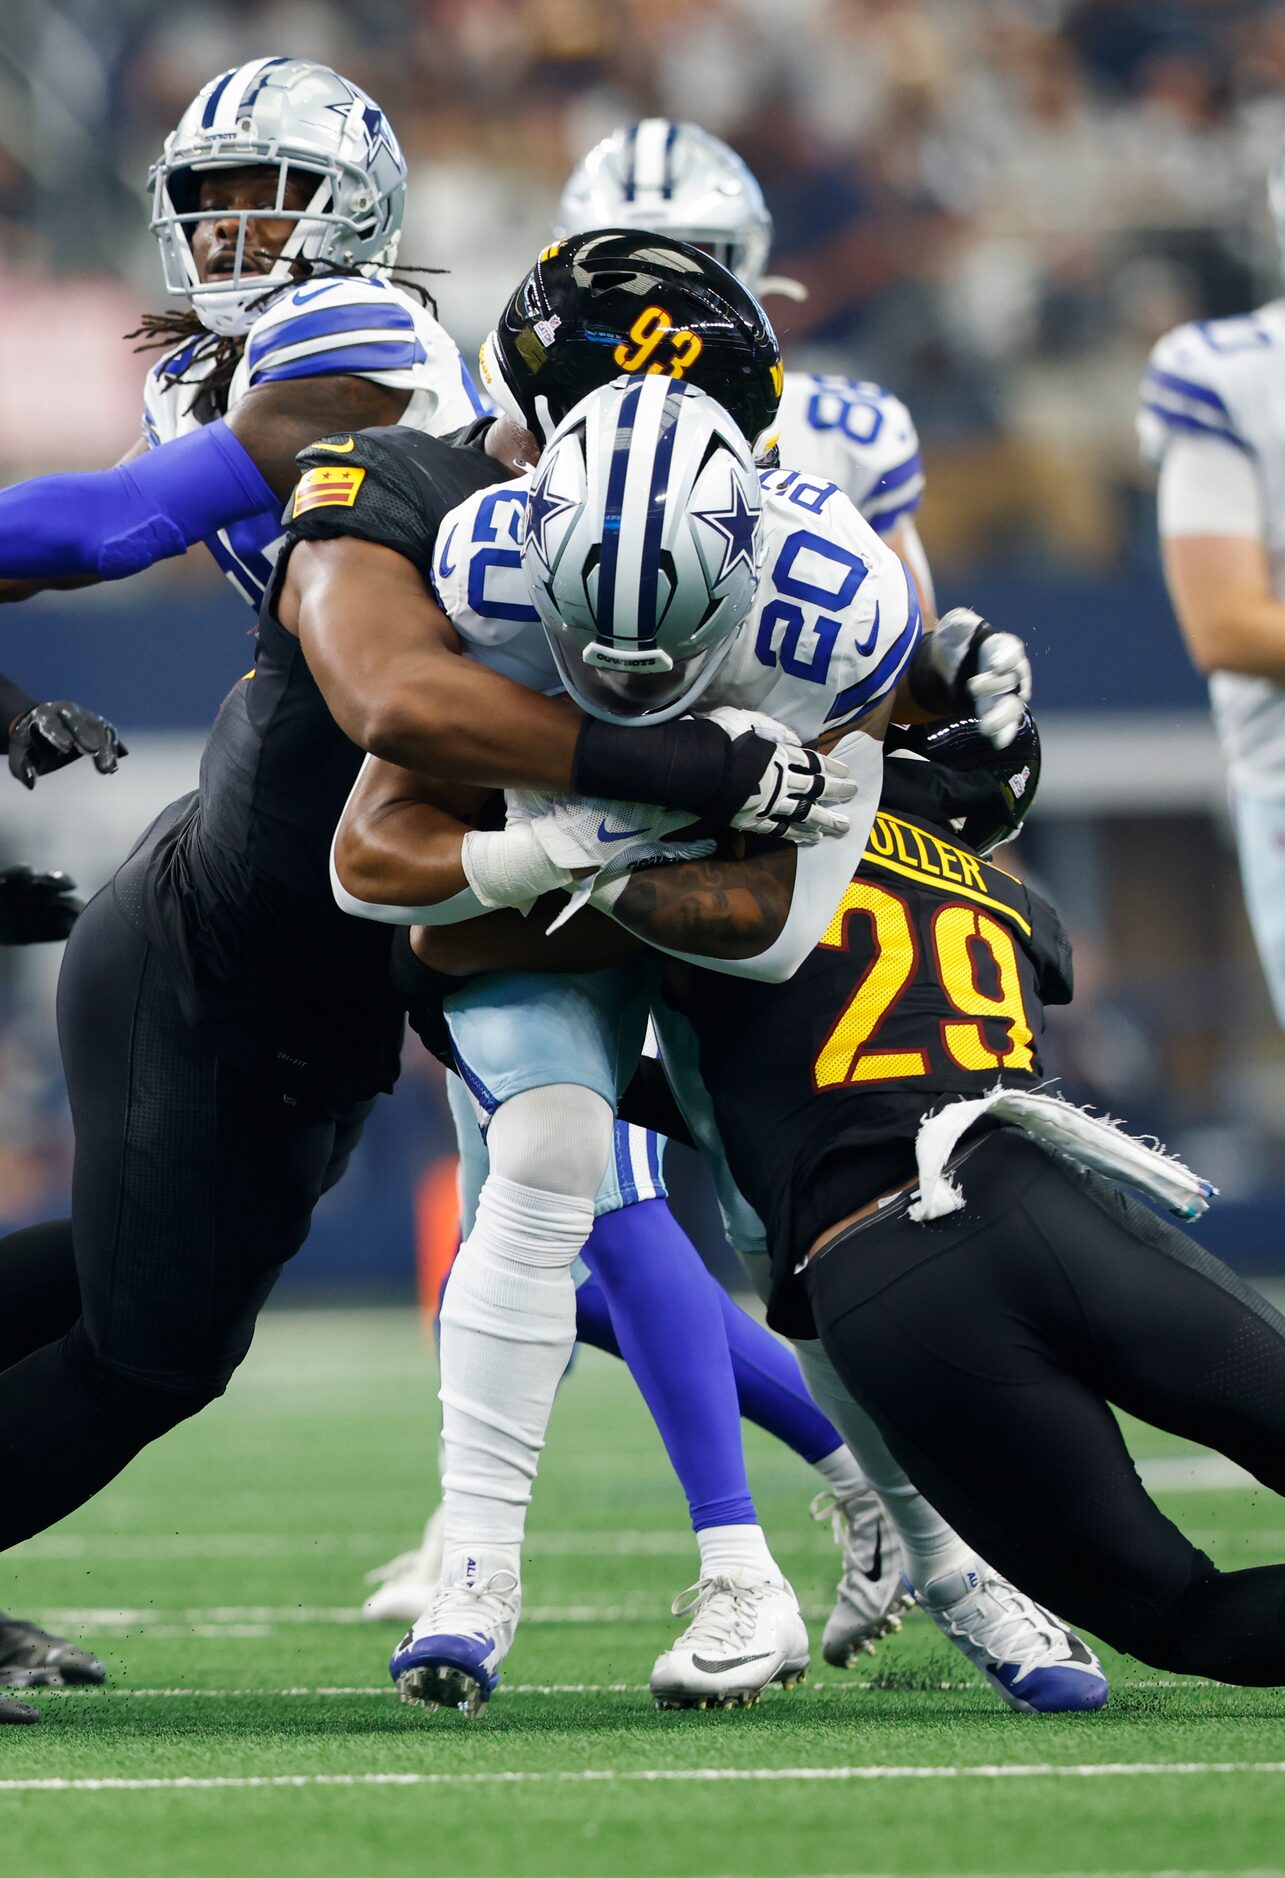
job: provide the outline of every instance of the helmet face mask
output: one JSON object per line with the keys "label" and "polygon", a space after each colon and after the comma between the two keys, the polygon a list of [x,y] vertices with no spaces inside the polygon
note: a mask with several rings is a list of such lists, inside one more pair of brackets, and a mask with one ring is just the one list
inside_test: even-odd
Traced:
{"label": "helmet face mask", "polygon": [[597,229],[551,244],[513,295],[481,351],[481,373],[489,393],[504,410],[543,443],[579,401],[621,372],[661,376],[698,387],[718,400],[752,443],[773,429],[783,381],[779,347],[768,317],[750,292],[711,256],[669,236],[632,230]]}
{"label": "helmet face mask", "polygon": [[747,445],[726,412],[697,388],[654,377],[623,377],[591,394],[569,414],[550,441],[532,485],[522,533],[522,564],[560,675],[568,691],[590,714],[618,723],[658,723],[687,712],[715,678],[754,602],[762,547],[759,482]]}
{"label": "helmet face mask", "polygon": [[[253,322],[256,302],[275,287],[326,265],[387,267],[394,261],[404,212],[406,168],[391,128],[373,99],[326,67],[307,60],[273,58],[233,69],[206,85],[181,118],[150,174],[152,201],[151,229],[160,244],[167,291],[189,300],[204,326],[217,333],[243,334]],[[227,211],[200,209],[199,189],[205,175],[252,167],[276,173],[273,206]],[[190,239],[196,224],[233,216],[240,218],[234,267],[226,277],[201,282]],[[270,219],[294,224],[268,271],[245,267],[250,223]],[[284,206],[291,177],[313,184],[310,199],[302,210]]]}
{"label": "helmet face mask", "polygon": [[568,180],[559,205],[555,233],[562,237],[589,228],[612,226],[660,231],[707,252],[753,290],[764,274],[772,239],[773,223],[753,173],[730,147],[698,126],[661,119],[648,119],[614,130],[588,153]]}

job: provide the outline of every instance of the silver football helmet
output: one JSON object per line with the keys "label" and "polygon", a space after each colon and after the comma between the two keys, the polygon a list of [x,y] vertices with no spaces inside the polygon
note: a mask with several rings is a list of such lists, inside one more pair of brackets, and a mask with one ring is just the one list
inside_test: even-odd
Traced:
{"label": "silver football helmet", "polygon": [[522,566],[560,675],[573,698],[590,714],[617,723],[662,723],[690,709],[722,666],[754,601],[763,550],[760,483],[746,438],[722,406],[692,384],[660,375],[620,376],[591,393],[567,414],[544,449],[530,492],[522,533]]}
{"label": "silver football helmet", "polygon": [[[306,59],[276,57],[256,60],[224,73],[205,86],[183,115],[148,176],[153,200],[150,226],[160,243],[167,290],[189,300],[204,326],[218,334],[242,334],[254,323],[252,306],[274,282],[289,282],[297,261],[389,268],[395,259],[404,212],[407,171],[400,147],[383,112],[366,93],[325,66]],[[200,282],[189,240],[192,226],[212,217],[197,206],[200,178],[209,171],[262,165],[276,171],[276,199],[273,207],[242,211],[234,265],[227,278]],[[268,216],[296,224],[273,266],[266,274],[244,269],[248,223]],[[303,211],[283,207],[291,172],[316,180],[313,194]]]}
{"label": "silver football helmet", "polygon": [[613,131],[590,151],[570,177],[559,204],[555,232],[560,237],[596,228],[623,227],[660,231],[706,250],[754,291],[764,274],[774,227],[755,176],[729,146],[696,125],[651,117]]}

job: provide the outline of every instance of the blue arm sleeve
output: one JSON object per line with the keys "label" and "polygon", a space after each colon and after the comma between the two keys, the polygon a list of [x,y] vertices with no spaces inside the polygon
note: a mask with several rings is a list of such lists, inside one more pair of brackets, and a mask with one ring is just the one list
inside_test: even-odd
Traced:
{"label": "blue arm sleeve", "polygon": [[119,579],[176,554],[228,524],[264,511],[279,512],[281,503],[225,422],[219,420],[192,434],[154,448],[128,464],[103,471],[42,476],[0,492],[0,577],[34,580],[96,575],[105,580]]}

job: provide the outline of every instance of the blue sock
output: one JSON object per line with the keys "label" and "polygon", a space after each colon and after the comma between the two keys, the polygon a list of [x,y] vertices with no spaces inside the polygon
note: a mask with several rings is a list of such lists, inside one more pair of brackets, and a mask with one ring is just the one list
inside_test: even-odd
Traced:
{"label": "blue sock", "polygon": [[[808,1465],[814,1465],[841,1447],[841,1436],[813,1402],[804,1385],[796,1357],[790,1348],[740,1308],[714,1279],[708,1279],[720,1302],[741,1415],[791,1447]],[[621,1355],[606,1299],[596,1277],[591,1277],[577,1290],[577,1332],[580,1339],[614,1356]]]}
{"label": "blue sock", "polygon": [[742,1416],[788,1445],[812,1466],[842,1446],[842,1436],[816,1406],[806,1389],[796,1356],[791,1348],[748,1314],[711,1278],[720,1299]]}
{"label": "blue sock", "polygon": [[599,1217],[582,1254],[605,1300],[616,1342],[651,1412],[689,1503],[693,1529],[758,1523],[748,1485],[741,1440],[740,1411],[720,1303],[721,1291],[663,1201],[654,1198]]}
{"label": "blue sock", "polygon": [[577,1287],[576,1296],[577,1339],[617,1358],[621,1357],[621,1350],[614,1331],[606,1299],[596,1277],[592,1275]]}

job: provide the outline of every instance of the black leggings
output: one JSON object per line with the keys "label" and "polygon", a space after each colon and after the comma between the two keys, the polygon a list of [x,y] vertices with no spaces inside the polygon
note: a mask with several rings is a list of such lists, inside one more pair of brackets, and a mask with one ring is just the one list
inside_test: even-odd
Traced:
{"label": "black leggings", "polygon": [[980,1144],[959,1169],[967,1209],[925,1226],[910,1222],[905,1201],[848,1230],[808,1268],[808,1285],[822,1342],[848,1388],[878,1421],[892,1451],[930,1502],[996,1568],[1043,1604],[1153,1666],[1247,1685],[1285,1685],[1285,1565],[1222,1573],[1157,1508],[1142,1487],[1108,1404],[1230,1456],[1277,1493],[1285,1493],[1285,1318],[1193,1241],[1099,1178],[1079,1173],[1020,1135],[1005,1130]]}
{"label": "black leggings", "polygon": [[[316,1201],[342,1176],[371,1104],[361,1104],[337,1118],[282,1096],[199,1048],[182,1016],[163,964],[117,908],[110,887],[95,899],[72,930],[58,987],[59,1033],[76,1137],[73,1183],[73,1232],[79,1316],[67,1328],[73,1297],[58,1225],[14,1235],[14,1276],[0,1283],[11,1320],[28,1308],[28,1324],[6,1323],[0,1345],[11,1364],[0,1375],[0,1548],[14,1544],[64,1516],[103,1486],[148,1442],[219,1395],[250,1346],[256,1318],[285,1261],[304,1243]],[[37,1348],[33,1325],[50,1336]],[[11,1266],[3,1241],[0,1268]]]}

